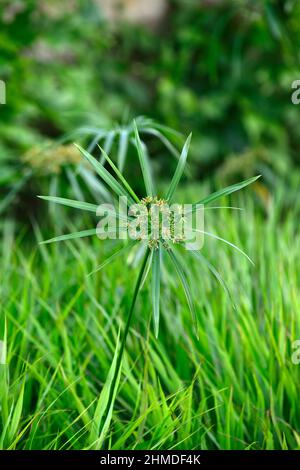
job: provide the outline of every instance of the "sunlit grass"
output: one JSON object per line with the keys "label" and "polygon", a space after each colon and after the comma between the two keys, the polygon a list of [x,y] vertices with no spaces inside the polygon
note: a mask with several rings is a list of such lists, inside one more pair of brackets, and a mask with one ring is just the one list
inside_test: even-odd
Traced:
{"label": "sunlit grass", "polygon": [[[231,290],[236,309],[220,284],[191,256],[188,262],[190,272],[189,280],[199,320],[199,341],[195,335],[184,293],[172,271],[167,269],[162,272],[164,294],[161,299],[160,330],[155,340],[151,319],[151,286],[145,284],[136,305],[110,428],[103,444],[104,448],[142,449],[192,449],[196,448],[245,449],[299,448],[300,442],[298,395],[300,379],[299,366],[293,364],[291,358],[293,340],[300,338],[298,281],[300,274],[299,250],[300,238],[294,230],[294,216],[292,212],[279,219],[280,205],[276,203],[268,218],[260,214],[248,194],[233,199],[232,204],[244,207],[244,211],[210,210],[206,217],[208,226],[247,251],[255,263],[255,268],[229,247],[216,250],[214,241],[207,238],[203,252],[218,269]],[[89,449],[94,430],[94,418],[100,395],[115,353],[119,329],[124,327],[132,295],[133,281],[139,271],[133,266],[127,267],[122,257],[93,276],[87,276],[96,263],[100,264],[115,250],[113,245],[99,243],[99,239],[77,239],[60,244],[38,245],[41,238],[37,227],[30,249],[8,221],[4,228],[1,277],[2,317],[7,319],[7,366],[1,365],[1,447],[31,449]],[[79,219],[68,223],[66,218],[65,224],[74,228],[81,223]],[[1,334],[3,338],[4,326],[2,321]]]}

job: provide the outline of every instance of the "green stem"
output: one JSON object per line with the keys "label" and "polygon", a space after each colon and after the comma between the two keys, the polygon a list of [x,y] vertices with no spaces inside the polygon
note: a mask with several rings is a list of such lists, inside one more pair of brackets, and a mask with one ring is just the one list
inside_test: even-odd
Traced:
{"label": "green stem", "polygon": [[[134,310],[137,298],[142,280],[145,269],[150,252],[150,248],[147,248],[146,254],[145,254],[141,268],[137,279],[133,296],[129,312],[127,319],[123,336],[120,348],[117,359],[116,366],[112,383],[110,390],[109,398],[108,403],[108,411],[112,401],[115,394],[115,389],[118,375],[119,375],[122,360],[130,325]],[[106,416],[108,412],[107,411]]]}

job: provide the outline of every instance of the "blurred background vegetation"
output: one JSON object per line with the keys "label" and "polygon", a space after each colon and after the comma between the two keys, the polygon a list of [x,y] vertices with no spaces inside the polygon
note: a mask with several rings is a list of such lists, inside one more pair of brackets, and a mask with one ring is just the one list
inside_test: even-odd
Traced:
{"label": "blurred background vegetation", "polygon": [[99,142],[123,171],[137,193],[144,196],[136,151],[132,142],[132,121],[135,117],[160,189],[171,178],[185,137],[192,131],[193,135],[186,174],[179,190],[179,201],[195,202],[213,190],[255,175],[263,177],[240,194],[229,197],[224,205],[242,206],[246,211],[207,211],[205,225],[245,250],[255,262],[254,268],[228,247],[207,242],[202,253],[223,274],[238,308],[234,310],[229,298],[208,271],[188,260],[189,278],[201,327],[200,341],[196,341],[184,295],[173,270],[166,269],[163,276],[162,317],[158,341],[152,336],[151,295],[143,288],[128,343],[125,370],[112,419],[107,448],[270,449],[300,449],[300,422],[299,397],[300,369],[291,360],[293,341],[300,338],[299,308],[300,236],[298,221],[300,213],[300,107],[291,103],[292,82],[300,78],[300,2],[296,0],[0,0],[0,79],[6,83],[6,105],[0,105],[0,288],[1,294],[0,341],[8,337],[7,365],[0,365],[0,448],[47,449],[86,448],[98,399],[111,364],[118,335],[128,311],[136,266],[135,258],[120,259],[95,277],[86,276],[115,249],[114,241],[103,244],[93,237],[44,246],[37,243],[53,236],[89,228],[94,222],[82,212],[41,201],[36,195],[56,195],[90,202],[108,200],[109,195],[90,168],[84,165],[73,143],[79,143],[99,158]]}
{"label": "blurred background vegetation", "polygon": [[[278,182],[285,188],[285,201],[291,205],[295,199],[298,185],[300,135],[299,108],[291,103],[291,84],[299,75],[300,5],[296,0],[251,1],[243,0],[138,0],[72,0],[47,2],[40,0],[2,0],[0,18],[0,78],[7,83],[7,104],[0,107],[0,162],[1,212],[14,210],[17,205],[25,216],[37,209],[36,194],[49,191],[64,193],[72,180],[74,193],[76,186],[72,169],[80,160],[71,144],[75,139],[89,146],[97,135],[103,137],[107,150],[115,151],[110,131],[128,125],[135,116],[144,115],[176,130],[185,136],[192,130],[193,136],[188,177],[195,180],[209,178],[214,185],[216,181],[231,183],[239,178],[261,173],[263,178],[254,189],[261,204],[267,210]],[[169,176],[177,161],[166,157],[166,149],[154,134],[145,136],[157,174]],[[180,149],[181,136],[169,133],[168,138]],[[126,168],[134,171],[133,159],[128,158]]]}

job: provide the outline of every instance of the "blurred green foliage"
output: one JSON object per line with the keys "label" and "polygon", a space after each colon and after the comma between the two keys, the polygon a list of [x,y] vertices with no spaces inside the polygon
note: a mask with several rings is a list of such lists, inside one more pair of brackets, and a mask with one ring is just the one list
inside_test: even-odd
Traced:
{"label": "blurred green foliage", "polygon": [[[226,185],[260,173],[264,176],[248,190],[254,192],[227,202],[246,208],[245,217],[238,211],[207,211],[208,227],[244,248],[255,259],[255,272],[242,260],[214,243],[206,243],[204,254],[225,276],[240,309],[233,311],[226,293],[196,265],[188,261],[192,293],[197,305],[201,329],[200,342],[194,338],[185,299],[172,270],[166,269],[167,286],[162,301],[162,325],[159,341],[154,341],[148,324],[151,299],[147,290],[143,290],[127,352],[125,376],[112,417],[113,425],[107,448],[139,448],[298,449],[300,441],[298,396],[300,371],[291,361],[293,341],[299,337],[298,307],[299,249],[300,240],[296,222],[299,215],[300,145],[299,107],[291,103],[291,83],[300,77],[299,61],[300,31],[300,3],[296,0],[169,0],[166,15],[155,25],[107,21],[99,6],[102,0],[0,0],[0,80],[5,80],[7,91],[6,105],[0,105],[0,216],[6,210],[9,217],[0,217],[2,306],[0,340],[6,339],[5,316],[8,324],[8,367],[1,368],[0,448],[49,449],[86,448],[96,401],[112,360],[119,330],[118,315],[127,318],[134,267],[131,259],[121,260],[94,278],[86,276],[111,253],[112,245],[99,246],[98,240],[75,239],[64,247],[38,245],[47,234],[47,220],[51,225],[49,237],[91,226],[91,220],[84,215],[39,205],[38,193],[89,201],[107,198],[94,173],[79,162],[71,143],[75,140],[99,157],[98,142],[124,171],[137,193],[143,180],[137,170],[138,160],[132,140],[132,118],[138,116],[137,123],[161,189],[176,167],[176,150],[191,130],[193,137],[186,177],[190,179],[179,197],[184,203],[198,199],[225,181]],[[29,218],[33,222],[29,230],[20,224]]]}
{"label": "blurred green foliage", "polygon": [[[300,143],[299,108],[291,103],[291,83],[299,77],[300,3],[292,0],[229,0],[169,0],[166,15],[156,27],[122,22],[113,25],[104,19],[98,2],[77,0],[44,2],[39,0],[4,0],[1,5],[0,20],[0,77],[7,84],[7,104],[0,107],[0,184],[3,188],[2,195],[13,188],[29,173],[22,155],[33,147],[46,145],[83,126],[92,126],[108,130],[138,114],[144,114],[185,134],[193,130],[191,154],[192,170],[189,174],[197,178],[214,175],[229,180],[261,171],[268,186],[275,185],[278,177],[288,182],[300,160],[299,153]],[[149,144],[158,169],[165,170],[164,146],[150,140]],[[46,179],[38,178],[38,186]]]}
{"label": "blurred green foliage", "polygon": [[210,170],[212,165],[224,160],[232,153],[242,154],[250,148],[257,155],[256,149],[262,146],[271,158],[272,165],[281,173],[283,160],[287,162],[292,158],[297,161],[298,153],[293,144],[299,140],[298,110],[290,104],[291,84],[297,75],[299,55],[296,46],[299,42],[299,4],[288,2],[214,2],[222,4],[217,8],[207,7],[199,8],[199,2],[191,2],[190,7],[182,8],[184,2],[178,2],[182,5],[177,11],[171,34],[172,44],[165,53],[164,68],[166,72],[159,82],[158,91],[160,96],[162,117],[175,127],[182,123],[194,132],[194,157],[199,165],[199,175],[203,170],[203,166]]}

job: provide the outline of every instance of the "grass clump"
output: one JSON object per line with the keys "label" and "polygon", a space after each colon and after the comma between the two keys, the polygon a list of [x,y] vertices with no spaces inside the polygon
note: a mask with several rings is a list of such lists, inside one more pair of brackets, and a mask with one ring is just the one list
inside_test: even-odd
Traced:
{"label": "grass clump", "polygon": [[[88,152],[79,146],[77,146],[84,157],[110,189],[113,196],[124,197],[129,208],[129,215],[126,220],[127,225],[131,224],[132,206],[136,208],[136,203],[140,203],[146,214],[146,225],[134,240],[138,242],[146,240],[142,246],[141,265],[134,289],[122,338],[119,347],[117,342],[116,354],[112,362],[106,382],[99,399],[93,419],[93,425],[90,437],[90,448],[101,448],[103,444],[111,422],[114,404],[118,389],[126,341],[139,292],[145,281],[150,271],[152,271],[152,298],[155,335],[158,336],[160,313],[160,292],[163,252],[165,251],[175,270],[182,286],[193,321],[197,338],[199,337],[199,318],[197,314],[185,264],[176,253],[170,243],[181,244],[186,241],[184,237],[177,237],[174,231],[174,214],[171,218],[168,213],[167,220],[171,226],[166,234],[159,217],[154,219],[153,209],[158,209],[162,214],[172,201],[179,182],[183,174],[187,158],[191,135],[187,139],[182,150],[174,175],[164,198],[155,195],[155,191],[150,164],[139,135],[136,124],[134,121],[135,143],[147,196],[139,198],[121,172],[106,153],[102,150],[104,157],[116,175],[117,179],[97,160]],[[199,204],[207,203],[234,192],[246,186],[257,179],[256,177],[216,192],[198,203],[191,206],[190,213],[197,212]],[[60,236],[46,241],[46,243],[84,237],[100,233],[94,229],[91,229]],[[43,197],[50,201],[84,209],[88,208],[85,203],[77,202],[50,197]],[[202,233],[224,242],[242,253],[244,253],[232,243],[216,235],[201,230]],[[226,284],[216,270],[207,262],[210,269],[225,288],[227,290]],[[110,257],[106,264],[116,258],[116,254]],[[152,224],[149,232],[148,225],[149,220]],[[95,270],[98,271],[103,267],[104,263]],[[201,231],[191,227],[191,231]],[[121,218],[121,215],[116,213],[117,218]],[[135,225],[140,220],[136,217]],[[199,256],[197,252],[191,252]],[[119,253],[123,252],[122,248]]]}
{"label": "grass clump", "polygon": [[[217,234],[227,233],[234,244],[242,244],[254,256],[255,272],[248,262],[226,246],[216,251],[214,242],[207,240],[202,255],[219,269],[230,288],[238,308],[234,309],[225,291],[215,278],[205,275],[209,268],[190,255],[187,259],[190,286],[199,320],[199,341],[195,336],[188,306],[167,257],[163,274],[164,295],[160,297],[161,310],[159,338],[155,338],[150,320],[152,289],[146,282],[135,307],[135,320],[131,324],[109,429],[101,447],[116,449],[298,449],[300,441],[298,395],[300,368],[292,362],[293,343],[299,336],[297,281],[300,275],[299,253],[300,239],[294,228],[297,207],[281,218],[282,199],[276,197],[268,219],[259,212],[250,194],[236,196],[233,204],[244,207],[244,211],[220,211],[216,218],[213,211],[207,211],[207,227],[213,226]],[[94,266],[96,252],[99,265],[114,252],[115,242],[108,240],[100,251],[97,237],[68,240],[63,246],[56,244],[27,246],[23,237],[8,220],[4,225],[0,280],[3,316],[7,319],[7,364],[1,366],[1,447],[8,449],[89,449],[94,431],[94,416],[99,414],[99,398],[120,342],[119,328],[123,333],[132,300],[132,277],[128,272],[139,274],[128,252],[92,277],[87,276]],[[75,228],[83,222],[80,211],[69,219],[65,212],[65,224]],[[178,194],[179,198],[197,190],[189,187]],[[276,235],[280,221],[281,237]],[[36,230],[37,241],[41,240],[40,232]],[[1,340],[5,331],[1,325]]]}

